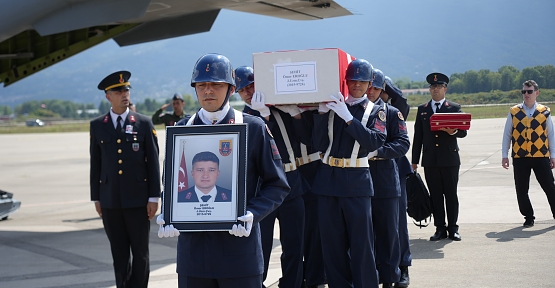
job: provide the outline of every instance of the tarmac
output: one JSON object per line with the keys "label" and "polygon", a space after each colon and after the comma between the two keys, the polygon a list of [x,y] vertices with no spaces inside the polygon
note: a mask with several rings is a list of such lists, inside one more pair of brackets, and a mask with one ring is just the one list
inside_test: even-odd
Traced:
{"label": "tarmac", "polygon": [[[0,221],[0,287],[115,287],[109,243],[89,195],[89,133],[43,133],[37,134],[0,134],[0,189],[13,193],[22,203],[21,209],[10,216],[8,220]],[[408,226],[413,260],[410,270],[411,287],[555,287],[555,222],[545,195],[533,176],[531,180],[530,195],[535,211],[536,222],[533,228],[522,228],[524,220],[518,209],[513,179],[512,168],[506,170],[501,167],[501,141],[505,119],[475,119],[467,137],[459,140],[461,164],[458,195],[460,203],[459,227],[462,241],[443,240],[430,243],[429,238],[435,231],[433,225],[420,229],[410,222]],[[158,227],[153,219],[151,229],[150,259],[151,269],[149,287],[177,287],[177,276],[175,272],[176,238],[161,239],[157,237]],[[277,287],[276,283],[281,275],[279,260],[280,253],[279,232],[277,228],[266,287]],[[165,131],[158,131],[161,160],[165,152]],[[408,122],[408,130],[412,134],[413,122]],[[424,169],[417,169],[422,175]]]}

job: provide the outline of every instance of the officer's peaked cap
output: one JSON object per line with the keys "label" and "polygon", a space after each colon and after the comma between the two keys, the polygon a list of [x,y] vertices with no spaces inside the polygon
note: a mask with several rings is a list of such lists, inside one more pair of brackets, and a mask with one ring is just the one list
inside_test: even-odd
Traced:
{"label": "officer's peaked cap", "polygon": [[129,71],[117,71],[107,76],[99,83],[97,89],[105,91],[120,91],[120,90],[132,88],[129,81],[131,74]]}
{"label": "officer's peaked cap", "polygon": [[449,78],[445,75],[441,73],[439,73],[435,72],[437,73],[433,73],[429,74],[426,78],[426,81],[431,85],[438,84],[442,84],[447,85],[449,82]]}

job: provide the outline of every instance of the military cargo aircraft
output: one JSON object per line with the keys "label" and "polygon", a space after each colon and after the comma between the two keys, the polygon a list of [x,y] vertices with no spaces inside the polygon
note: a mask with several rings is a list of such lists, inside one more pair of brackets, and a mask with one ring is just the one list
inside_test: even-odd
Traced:
{"label": "military cargo aircraft", "polygon": [[294,20],[313,20],[350,15],[349,11],[332,0],[142,0],[0,0],[0,81],[5,87],[111,38],[115,40],[119,46],[124,46],[176,37],[209,31],[221,9],[226,9]]}

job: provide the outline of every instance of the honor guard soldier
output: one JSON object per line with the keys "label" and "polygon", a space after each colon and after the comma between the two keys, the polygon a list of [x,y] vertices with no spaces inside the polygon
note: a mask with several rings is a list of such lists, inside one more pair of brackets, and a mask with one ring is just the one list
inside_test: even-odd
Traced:
{"label": "honor guard soldier", "polygon": [[[260,118],[232,109],[228,101],[230,96],[235,90],[234,72],[230,62],[225,56],[217,54],[207,54],[199,58],[194,67],[190,86],[195,88],[198,100],[202,108],[194,115],[181,121],[176,125],[211,125],[241,123],[247,123],[248,139],[246,182],[246,214],[237,218],[246,225],[234,225],[229,232],[213,232],[161,233],[164,237],[179,234],[177,250],[177,270],[179,287],[195,288],[200,287],[229,288],[233,287],[258,288],[262,287],[262,275],[264,271],[264,264],[259,223],[282,203],[290,190],[282,166],[281,157],[269,129]],[[164,225],[163,216],[159,215],[157,224]],[[174,229],[171,225],[160,230]]]}
{"label": "honor guard soldier", "polygon": [[403,157],[409,150],[410,142],[403,115],[398,109],[384,102],[380,97],[385,88],[385,76],[381,70],[374,68],[372,86],[367,92],[368,98],[374,105],[383,107],[386,113],[387,125],[387,137],[383,146],[376,150],[369,153],[369,168],[373,181],[374,195],[372,199],[372,215],[375,238],[376,262],[379,278],[383,288],[390,288],[395,283],[399,282],[401,273],[399,268],[400,258],[400,246],[398,229],[399,223],[399,199],[401,195],[401,189],[396,158]]}
{"label": "honor guard soldier", "polygon": [[[459,206],[457,192],[460,164],[459,149],[456,138],[464,138],[467,134],[467,130],[449,129],[443,128],[439,131],[431,131],[430,124],[430,116],[435,113],[458,113],[462,112],[459,104],[446,100],[445,96],[449,79],[446,75],[439,73],[432,73],[425,77],[430,86],[431,100],[418,106],[414,129],[412,153],[412,169],[416,170],[420,161],[420,155],[422,151],[422,165],[424,169],[426,182],[430,193],[433,209],[433,215],[436,232],[429,241],[437,241],[448,237],[456,242],[461,240],[457,225]],[[448,222],[446,227],[445,218],[446,212]]]}
{"label": "honor guard soldier", "polygon": [[385,89],[382,90],[380,97],[384,102],[389,103],[394,107],[398,109],[403,115],[404,119],[407,119],[410,110],[410,106],[408,103],[408,99],[403,95],[402,90],[396,87],[390,77],[385,76]]}
{"label": "honor guard soldier", "polygon": [[297,169],[297,159],[301,157],[300,142],[294,127],[293,117],[301,118],[300,111],[296,105],[283,105],[272,107],[266,107],[264,96],[261,92],[254,92],[254,73],[251,67],[243,66],[235,69],[235,77],[238,93],[245,103],[243,112],[257,116],[264,120],[273,135],[282,159],[283,166],[291,191],[280,206],[260,222],[261,235],[264,258],[264,270],[263,281],[266,279],[273,242],[275,220],[278,219],[280,224],[280,240],[282,248],[281,262],[282,276],[279,281],[279,287],[301,288],[303,279],[303,245],[305,209],[302,195],[310,189],[309,185]]}
{"label": "honor guard soldier", "polygon": [[372,80],[372,66],[367,60],[357,59],[348,64],[345,78],[349,91],[346,100],[340,92],[330,97],[331,102],[319,104],[319,114],[314,115],[313,141],[315,150],[324,152],[323,163],[318,171],[312,189],[318,196],[319,219],[324,259],[329,287],[361,287],[374,288],[378,287],[378,278],[375,264],[371,198],[374,194],[368,163],[368,154],[382,146],[386,139],[386,117],[383,108],[369,101],[366,94]]}
{"label": "honor guard soldier", "polygon": [[187,116],[184,112],[183,107],[184,109],[184,101],[180,93],[175,93],[172,98],[172,102],[171,104],[174,110],[172,114],[168,114],[163,112],[170,104],[169,102],[165,104],[153,114],[152,119],[154,124],[162,124],[162,123],[166,126],[173,126],[180,120]]}
{"label": "honor guard soldier", "polygon": [[[405,288],[409,286],[410,282],[408,267],[412,265],[412,257],[410,249],[410,244],[407,221],[407,204],[406,181],[406,177],[413,172],[410,162],[407,157],[404,155],[395,159],[397,164],[401,194],[399,202],[399,228],[398,226],[401,257],[399,265],[401,274],[400,279],[394,286],[398,288]],[[385,76],[385,90],[382,90],[380,97],[386,103],[390,102],[392,106],[396,108],[401,112],[404,119],[407,119],[410,109],[407,99],[403,95],[401,90],[394,85],[390,77]]]}
{"label": "honor guard soldier", "polygon": [[[131,73],[127,71],[119,71],[109,75],[98,84],[98,89],[104,91],[106,98],[112,105],[110,112],[91,121],[90,128],[90,151],[91,161],[90,178],[91,198],[95,203],[96,210],[101,218],[110,243],[117,287],[147,287],[149,276],[149,242],[150,220],[157,211],[160,194],[159,150],[156,132],[150,118],[132,111],[128,107],[130,100],[130,85],[129,80]],[[133,258],[130,262],[130,251],[132,251]]]}

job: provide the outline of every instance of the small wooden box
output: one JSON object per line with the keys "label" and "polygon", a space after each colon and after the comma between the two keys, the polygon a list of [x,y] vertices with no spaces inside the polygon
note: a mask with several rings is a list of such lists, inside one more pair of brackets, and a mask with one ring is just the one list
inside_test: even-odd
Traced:
{"label": "small wooden box", "polygon": [[330,102],[330,95],[334,95],[339,91],[346,97],[348,92],[345,79],[346,70],[349,63],[356,58],[339,49],[335,48],[286,51],[259,53],[253,53],[253,66],[255,78],[255,90],[264,93],[266,104],[296,104]]}
{"label": "small wooden box", "polygon": [[469,130],[471,123],[471,113],[434,113],[430,118],[430,123],[431,131],[436,131],[442,128],[446,128],[464,130]]}

